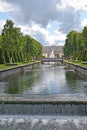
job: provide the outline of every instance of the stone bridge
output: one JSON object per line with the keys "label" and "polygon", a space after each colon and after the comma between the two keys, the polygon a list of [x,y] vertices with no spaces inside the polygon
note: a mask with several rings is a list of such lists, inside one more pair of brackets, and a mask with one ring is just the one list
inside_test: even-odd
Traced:
{"label": "stone bridge", "polygon": [[64,59],[60,58],[42,58],[41,61],[41,63],[46,62],[59,62],[64,63]]}

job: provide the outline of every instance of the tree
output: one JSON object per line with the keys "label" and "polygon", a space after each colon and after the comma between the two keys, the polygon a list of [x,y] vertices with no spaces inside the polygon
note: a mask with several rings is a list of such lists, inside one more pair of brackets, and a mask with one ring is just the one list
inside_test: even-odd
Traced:
{"label": "tree", "polygon": [[0,34],[0,64],[6,63],[5,62],[4,55],[2,47],[2,36]]}
{"label": "tree", "polygon": [[[7,20],[5,25],[4,26],[3,30],[2,31],[2,36],[3,42],[2,47],[5,53],[5,56],[6,62],[10,60],[6,60],[9,59],[7,57],[11,56],[9,57],[11,58],[12,56],[13,61],[16,61],[16,59],[14,59],[13,51],[14,53],[14,51],[17,52],[18,51],[20,46],[20,42],[19,39],[21,34],[20,29],[21,28],[14,27],[14,24],[11,20]],[[8,53],[8,56],[7,55]]]}
{"label": "tree", "polygon": [[3,52],[4,58],[6,63],[10,61],[11,58],[13,62],[21,62],[25,60],[26,59],[28,61],[32,59],[32,57],[37,57],[41,55],[42,50],[42,46],[39,42],[32,38],[30,37],[32,36],[26,35],[25,36],[21,33],[21,29],[17,27],[14,27],[14,24],[12,20],[7,20],[6,23],[3,28],[2,33],[0,37],[0,44],[1,50],[0,50],[2,54],[2,50]]}
{"label": "tree", "polygon": [[68,33],[70,34],[67,35],[67,40],[66,38],[64,49],[64,53],[66,57],[72,57],[74,53],[75,51],[76,53],[77,47],[77,43],[76,38],[78,33],[76,31],[72,31]]}
{"label": "tree", "polygon": [[82,30],[82,34],[84,38],[85,48],[87,48],[87,27],[84,27],[83,32]]}
{"label": "tree", "polygon": [[81,33],[74,31],[69,32],[65,41],[64,50],[64,55],[66,58],[70,58],[71,57],[76,60],[76,59],[81,60],[87,60],[86,56],[87,58],[87,27],[84,27],[83,31]]}

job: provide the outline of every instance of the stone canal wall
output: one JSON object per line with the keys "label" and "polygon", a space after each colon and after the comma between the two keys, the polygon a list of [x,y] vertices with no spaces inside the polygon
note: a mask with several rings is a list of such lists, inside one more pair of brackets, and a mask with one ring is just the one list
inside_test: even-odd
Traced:
{"label": "stone canal wall", "polygon": [[6,78],[6,77],[20,73],[21,73],[28,69],[32,69],[37,66],[40,65],[40,62],[36,62],[34,63],[29,64],[25,65],[19,66],[13,68],[2,70],[0,72],[0,79]]}
{"label": "stone canal wall", "polygon": [[87,67],[83,67],[79,65],[77,65],[70,63],[65,62],[65,66],[69,68],[74,70],[76,72],[82,77],[86,79],[87,79]]}

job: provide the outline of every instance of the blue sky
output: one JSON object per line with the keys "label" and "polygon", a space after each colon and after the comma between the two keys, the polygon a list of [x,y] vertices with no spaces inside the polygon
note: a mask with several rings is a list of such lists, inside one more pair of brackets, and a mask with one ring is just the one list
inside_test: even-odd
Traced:
{"label": "blue sky", "polygon": [[84,28],[83,27],[87,25],[87,0],[71,0],[73,1],[67,0],[0,0],[0,34],[5,23],[7,19],[13,20],[13,21],[17,27],[21,27],[21,31],[22,31],[24,35],[28,34],[40,42],[41,42],[42,45],[64,45],[67,33],[68,33],[73,30],[80,31]]}
{"label": "blue sky", "polygon": [[0,12],[0,20],[3,20],[10,19],[9,14],[6,12]]}

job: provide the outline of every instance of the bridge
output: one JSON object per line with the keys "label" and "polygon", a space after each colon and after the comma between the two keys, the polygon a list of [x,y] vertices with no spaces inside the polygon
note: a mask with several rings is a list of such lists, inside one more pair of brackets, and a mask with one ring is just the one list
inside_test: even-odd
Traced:
{"label": "bridge", "polygon": [[46,62],[59,62],[63,63],[64,61],[64,59],[60,58],[42,58],[41,61],[41,63]]}

